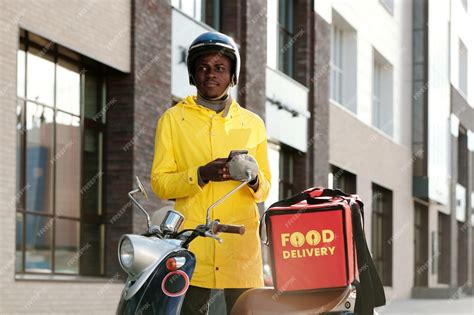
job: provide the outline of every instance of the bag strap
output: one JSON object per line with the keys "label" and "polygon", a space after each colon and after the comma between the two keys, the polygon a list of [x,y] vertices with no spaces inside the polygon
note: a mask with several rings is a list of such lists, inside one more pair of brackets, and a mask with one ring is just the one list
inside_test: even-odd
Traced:
{"label": "bag strap", "polygon": [[362,213],[363,205],[356,201],[351,201],[350,204],[352,217],[353,233],[356,247],[358,271],[359,271],[359,283],[355,283],[357,290],[354,313],[362,315],[372,315],[374,307],[381,306],[386,304],[386,300],[382,282],[377,272],[376,268],[369,251],[365,237],[365,234],[362,225],[363,220]]}

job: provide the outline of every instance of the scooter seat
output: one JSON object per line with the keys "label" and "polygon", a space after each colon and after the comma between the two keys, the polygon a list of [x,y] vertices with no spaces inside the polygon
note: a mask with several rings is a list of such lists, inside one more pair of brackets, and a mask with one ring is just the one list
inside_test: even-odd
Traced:
{"label": "scooter seat", "polygon": [[231,315],[268,315],[272,314],[287,315],[317,314],[331,311],[350,295],[350,288],[335,289],[335,290],[304,293],[283,293],[271,287],[250,289],[241,295],[234,305]]}

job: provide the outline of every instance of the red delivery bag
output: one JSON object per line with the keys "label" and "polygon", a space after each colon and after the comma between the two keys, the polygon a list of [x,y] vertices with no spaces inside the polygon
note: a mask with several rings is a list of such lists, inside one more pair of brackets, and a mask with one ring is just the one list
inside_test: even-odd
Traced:
{"label": "red delivery bag", "polygon": [[[273,282],[276,289],[281,292],[291,292],[335,289],[353,285],[357,288],[356,309],[356,314],[368,313],[373,307],[386,304],[382,285],[368,250],[362,225],[363,204],[357,195],[349,195],[339,190],[316,188],[311,188],[290,198],[276,202],[264,213],[261,222],[265,223],[267,235],[266,244],[270,247]],[[357,266],[366,266],[358,270]]]}

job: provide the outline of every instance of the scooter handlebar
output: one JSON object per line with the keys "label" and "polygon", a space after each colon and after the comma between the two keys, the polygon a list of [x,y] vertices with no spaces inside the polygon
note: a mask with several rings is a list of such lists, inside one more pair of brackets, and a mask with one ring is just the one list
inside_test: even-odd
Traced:
{"label": "scooter handlebar", "polygon": [[221,233],[230,233],[243,235],[245,232],[245,226],[243,225],[229,225],[216,223],[216,224],[213,225],[212,230],[214,234]]}

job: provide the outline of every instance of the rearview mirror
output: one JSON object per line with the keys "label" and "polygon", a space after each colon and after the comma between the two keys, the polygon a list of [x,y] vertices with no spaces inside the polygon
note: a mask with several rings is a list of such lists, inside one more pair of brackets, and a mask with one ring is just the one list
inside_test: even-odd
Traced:
{"label": "rearview mirror", "polygon": [[136,176],[136,180],[138,187],[140,191],[144,196],[147,201],[148,199],[148,195],[146,190],[143,185],[138,176]]}

